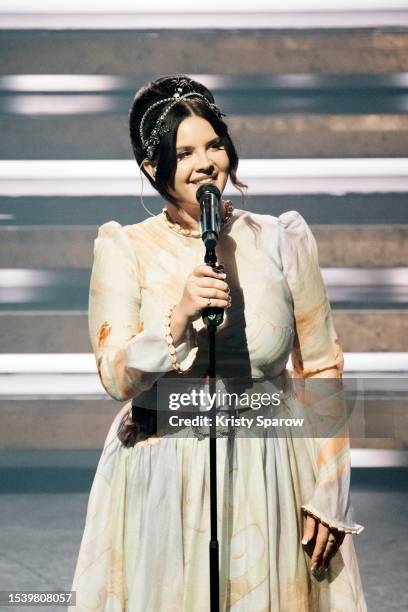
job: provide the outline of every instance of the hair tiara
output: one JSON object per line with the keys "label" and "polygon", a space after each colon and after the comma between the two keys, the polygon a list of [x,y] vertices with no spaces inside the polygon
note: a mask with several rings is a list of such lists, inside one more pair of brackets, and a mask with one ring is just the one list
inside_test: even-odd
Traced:
{"label": "hair tiara", "polygon": [[[170,127],[165,124],[165,118],[173,106],[185,99],[192,97],[197,97],[203,100],[208,107],[214,112],[219,119],[224,115],[215,104],[209,101],[206,96],[201,93],[194,90],[192,84],[185,78],[178,78],[171,80],[174,84],[175,89],[172,96],[157,101],[149,106],[143,115],[140,124],[139,131],[142,147],[148,159],[152,161],[156,149],[163,135],[170,131]],[[143,129],[146,118],[153,109],[168,102],[169,104],[157,120],[147,139],[143,138]]]}

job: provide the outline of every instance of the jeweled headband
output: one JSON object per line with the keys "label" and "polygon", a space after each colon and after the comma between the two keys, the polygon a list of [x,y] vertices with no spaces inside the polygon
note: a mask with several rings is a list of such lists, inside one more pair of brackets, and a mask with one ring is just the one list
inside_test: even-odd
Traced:
{"label": "jeweled headband", "polygon": [[[170,127],[165,124],[165,119],[171,108],[181,101],[191,97],[201,98],[209,108],[220,118],[224,115],[215,104],[211,102],[202,94],[193,90],[193,86],[187,79],[181,78],[173,79],[175,90],[172,96],[157,101],[148,107],[141,119],[139,131],[143,149],[148,159],[152,160],[157,147],[163,135],[170,131]],[[168,102],[169,104],[157,120],[152,130],[146,140],[143,136],[143,129],[146,118],[153,109]]]}

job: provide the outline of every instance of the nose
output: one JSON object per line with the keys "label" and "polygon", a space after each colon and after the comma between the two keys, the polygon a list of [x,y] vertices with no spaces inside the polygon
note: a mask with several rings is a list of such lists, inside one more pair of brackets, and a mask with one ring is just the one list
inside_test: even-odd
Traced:
{"label": "nose", "polygon": [[201,149],[197,151],[196,171],[205,174],[212,174],[214,170],[214,165],[210,158],[206,149]]}

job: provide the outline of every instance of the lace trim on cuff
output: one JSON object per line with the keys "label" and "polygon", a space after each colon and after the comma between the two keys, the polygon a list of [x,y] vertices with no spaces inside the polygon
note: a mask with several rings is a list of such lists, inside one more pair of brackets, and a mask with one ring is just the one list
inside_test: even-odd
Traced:
{"label": "lace trim on cuff", "polygon": [[180,374],[184,374],[190,370],[193,364],[198,349],[197,344],[196,332],[193,327],[193,331],[189,330],[187,334],[188,336],[188,343],[194,342],[195,346],[189,352],[186,358],[180,363],[177,361],[177,349],[174,345],[174,342],[171,333],[171,329],[170,325],[172,312],[176,304],[172,304],[168,310],[165,317],[165,337],[167,342],[170,360],[173,368],[175,370]]}
{"label": "lace trim on cuff", "polygon": [[329,519],[323,515],[311,506],[307,505],[301,505],[301,509],[307,514],[312,516],[318,520],[327,527],[332,528],[345,533],[350,533],[356,535],[360,534],[364,530],[364,526],[354,523],[354,527],[347,526],[335,520]]}

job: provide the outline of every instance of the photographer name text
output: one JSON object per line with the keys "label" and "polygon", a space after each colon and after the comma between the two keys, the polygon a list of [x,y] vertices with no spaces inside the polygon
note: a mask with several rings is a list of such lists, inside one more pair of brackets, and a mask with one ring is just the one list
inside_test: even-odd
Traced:
{"label": "photographer name text", "polygon": [[[244,417],[228,416],[223,414],[215,415],[215,427],[242,427],[246,428],[259,427],[266,429],[270,427],[302,427],[304,422],[304,418],[272,418],[259,415],[255,417]],[[184,417],[177,415],[173,415],[169,417],[169,424],[173,427],[213,427],[213,417],[203,415],[199,415],[192,417]]]}

